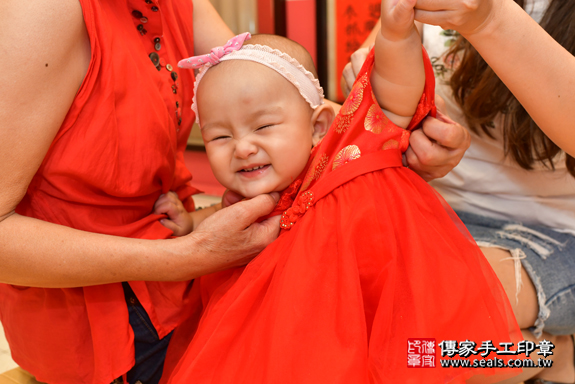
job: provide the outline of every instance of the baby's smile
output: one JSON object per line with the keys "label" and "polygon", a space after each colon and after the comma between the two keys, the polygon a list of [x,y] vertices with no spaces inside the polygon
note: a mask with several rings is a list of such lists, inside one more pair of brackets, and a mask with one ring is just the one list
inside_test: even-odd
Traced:
{"label": "baby's smile", "polygon": [[271,164],[264,164],[266,165],[261,165],[249,166],[238,171],[237,173],[241,175],[242,177],[251,178],[256,178],[260,176],[265,176],[266,172],[271,166]]}

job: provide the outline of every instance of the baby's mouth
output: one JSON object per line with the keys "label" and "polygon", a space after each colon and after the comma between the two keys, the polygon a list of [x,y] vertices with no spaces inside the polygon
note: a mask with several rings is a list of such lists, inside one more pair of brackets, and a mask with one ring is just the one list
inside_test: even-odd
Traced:
{"label": "baby's mouth", "polygon": [[242,169],[239,171],[237,172],[245,173],[249,173],[259,171],[266,169],[271,165],[269,164],[265,164],[267,165],[261,165],[253,167],[246,168]]}

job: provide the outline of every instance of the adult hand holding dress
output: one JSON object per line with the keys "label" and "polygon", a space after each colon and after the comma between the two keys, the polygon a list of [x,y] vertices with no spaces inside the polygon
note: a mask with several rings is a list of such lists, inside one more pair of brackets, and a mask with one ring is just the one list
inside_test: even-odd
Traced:
{"label": "adult hand holding dress", "polygon": [[[404,163],[408,166],[425,180],[428,181],[445,176],[460,162],[465,152],[469,148],[471,139],[468,131],[462,126],[454,122],[446,115],[439,113],[437,117],[429,116],[425,118],[420,129],[413,131],[410,137],[410,145],[404,155]],[[344,68],[340,84],[343,93],[347,97],[364,62],[369,52],[368,46],[372,45],[380,26],[380,20],[377,25],[361,48],[354,52],[351,56],[350,61]],[[438,109],[442,111],[442,101],[437,100]]]}

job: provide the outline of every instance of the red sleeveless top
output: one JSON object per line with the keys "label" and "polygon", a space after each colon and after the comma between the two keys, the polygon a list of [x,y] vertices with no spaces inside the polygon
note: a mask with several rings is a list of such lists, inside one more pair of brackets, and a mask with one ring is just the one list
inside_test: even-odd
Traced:
{"label": "red sleeveless top", "polygon": [[[91,46],[91,62],[83,83],[43,162],[33,179],[24,198],[15,210],[19,214],[86,231],[133,238],[152,239],[168,238],[173,233],[159,223],[160,216],[152,214],[153,206],[160,194],[173,190],[177,192],[181,200],[193,203],[190,197],[196,190],[188,184],[193,177],[184,166],[183,152],[195,117],[191,111],[193,71],[178,71],[177,61],[193,55],[192,1],[186,0],[80,0]],[[15,361],[42,381],[63,384],[107,384],[129,370],[134,363],[133,335],[121,284],[69,289],[49,289],[18,287],[0,284],[0,316]],[[178,323],[184,294],[189,283],[130,282],[131,286],[147,311],[160,337],[169,333]]]}

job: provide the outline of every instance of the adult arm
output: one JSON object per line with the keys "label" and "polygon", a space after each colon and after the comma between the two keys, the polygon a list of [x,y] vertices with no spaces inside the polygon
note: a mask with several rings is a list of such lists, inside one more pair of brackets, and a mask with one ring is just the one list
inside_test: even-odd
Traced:
{"label": "adult arm", "polygon": [[75,287],[133,280],[187,280],[210,272],[245,263],[278,236],[278,220],[249,225],[258,217],[269,213],[275,205],[274,198],[264,195],[222,210],[205,221],[193,235],[171,240],[148,240],[130,239],[85,232],[19,215],[14,212],[48,150],[85,76],[90,60],[89,42],[78,0],[31,1],[5,0],[0,14],[1,50],[4,64],[0,73],[0,186],[0,282],[18,285],[42,287]]}
{"label": "adult arm", "polygon": [[209,0],[193,0],[194,12],[193,16],[194,42],[194,55],[200,55],[209,53],[211,49],[218,46],[222,46],[235,35],[233,33],[214,8]]}
{"label": "adult arm", "polygon": [[[411,133],[410,140],[410,146],[406,152],[406,161],[408,166],[427,181],[443,177],[453,169],[461,160],[465,152],[469,148],[471,139],[469,132],[462,126],[452,121],[447,116],[443,115],[436,118],[428,117],[423,121],[422,128]],[[351,59],[344,69],[341,80],[342,91],[347,95],[352,86],[357,74],[361,68],[369,50],[369,47],[373,45],[376,37],[381,27],[379,20],[371,33],[359,49],[351,55]],[[436,100],[439,110],[442,105],[442,101]],[[416,22],[420,33],[422,25]],[[416,8],[416,16],[418,11]]]}
{"label": "adult arm", "polygon": [[541,129],[559,146],[571,155],[575,157],[575,109],[575,58],[549,35],[520,7],[513,0],[418,0],[415,17],[419,21],[440,26],[445,29],[454,29],[464,36],[477,50],[489,65],[511,91]]}

